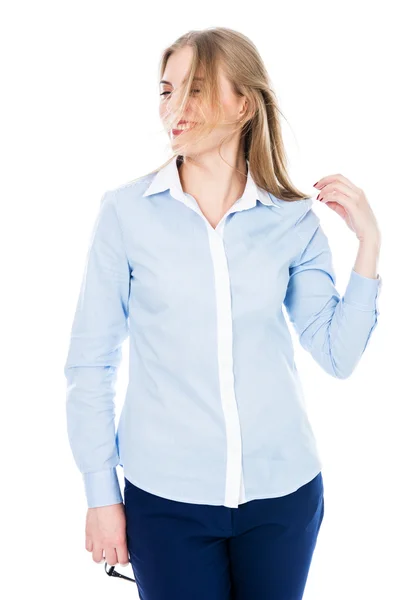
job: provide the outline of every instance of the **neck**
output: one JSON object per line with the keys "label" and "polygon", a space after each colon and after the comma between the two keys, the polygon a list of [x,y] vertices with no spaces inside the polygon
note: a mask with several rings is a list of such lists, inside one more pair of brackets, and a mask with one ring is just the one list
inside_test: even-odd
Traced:
{"label": "neck", "polygon": [[213,212],[217,214],[226,212],[244,192],[247,179],[247,165],[243,151],[231,157],[224,155],[224,161],[217,152],[204,153],[194,158],[185,156],[179,168],[179,173],[183,191],[192,195],[203,209],[210,213]]}

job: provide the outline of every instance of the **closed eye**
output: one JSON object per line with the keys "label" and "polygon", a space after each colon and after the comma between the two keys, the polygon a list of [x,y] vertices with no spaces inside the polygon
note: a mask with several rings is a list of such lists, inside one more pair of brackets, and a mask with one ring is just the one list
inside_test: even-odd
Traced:
{"label": "closed eye", "polygon": [[[197,89],[193,90],[191,90],[190,94],[195,93],[200,93],[201,90]],[[161,93],[160,96],[164,96],[165,94],[169,94],[172,92],[165,91]]]}

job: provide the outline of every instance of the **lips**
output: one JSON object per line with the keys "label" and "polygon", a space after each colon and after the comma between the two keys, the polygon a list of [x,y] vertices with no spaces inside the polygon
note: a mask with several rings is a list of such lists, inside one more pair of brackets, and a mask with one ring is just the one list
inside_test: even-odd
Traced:
{"label": "lips", "polygon": [[172,134],[175,136],[179,135],[192,129],[196,124],[196,122],[182,121],[181,121],[177,124],[179,125],[181,124],[182,125],[186,124],[189,125],[188,127],[180,129],[181,128],[175,129],[177,128],[172,128]]}
{"label": "lips", "polygon": [[185,125],[190,127],[190,128],[197,124],[195,123],[197,122],[184,121],[180,121],[175,127],[174,129],[179,128],[180,125]]}

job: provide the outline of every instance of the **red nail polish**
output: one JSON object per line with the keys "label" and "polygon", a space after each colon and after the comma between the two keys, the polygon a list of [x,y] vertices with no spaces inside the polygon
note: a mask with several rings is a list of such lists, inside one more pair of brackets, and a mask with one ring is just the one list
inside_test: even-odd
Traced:
{"label": "red nail polish", "polygon": [[314,185],[313,183],[313,187],[314,187],[318,184],[318,180]]}

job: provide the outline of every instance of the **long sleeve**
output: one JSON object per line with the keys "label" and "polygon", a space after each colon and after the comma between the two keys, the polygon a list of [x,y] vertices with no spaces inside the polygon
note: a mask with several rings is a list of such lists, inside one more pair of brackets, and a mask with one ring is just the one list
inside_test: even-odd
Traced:
{"label": "long sleeve", "polygon": [[122,356],[122,344],[128,334],[128,307],[130,288],[130,268],[123,244],[114,192],[107,191],[102,198],[92,234],[71,331],[69,348],[64,370],[67,383],[66,411],[68,436],[74,459],[82,474],[88,507],[95,507],[121,503],[122,497],[116,470],[119,460],[115,436],[115,405],[114,401],[117,372]]}
{"label": "long sleeve", "polygon": [[328,239],[321,227],[319,219],[308,203],[305,212],[296,225],[296,230],[304,243],[300,253],[289,267],[289,282],[284,302],[290,321],[293,325],[303,348],[311,353],[316,362],[330,375],[342,379],[351,375],[365,350],[378,321],[379,312],[377,302],[382,282],[379,274],[376,279],[363,276],[352,269],[344,295],[341,297],[336,288],[336,281]]}

